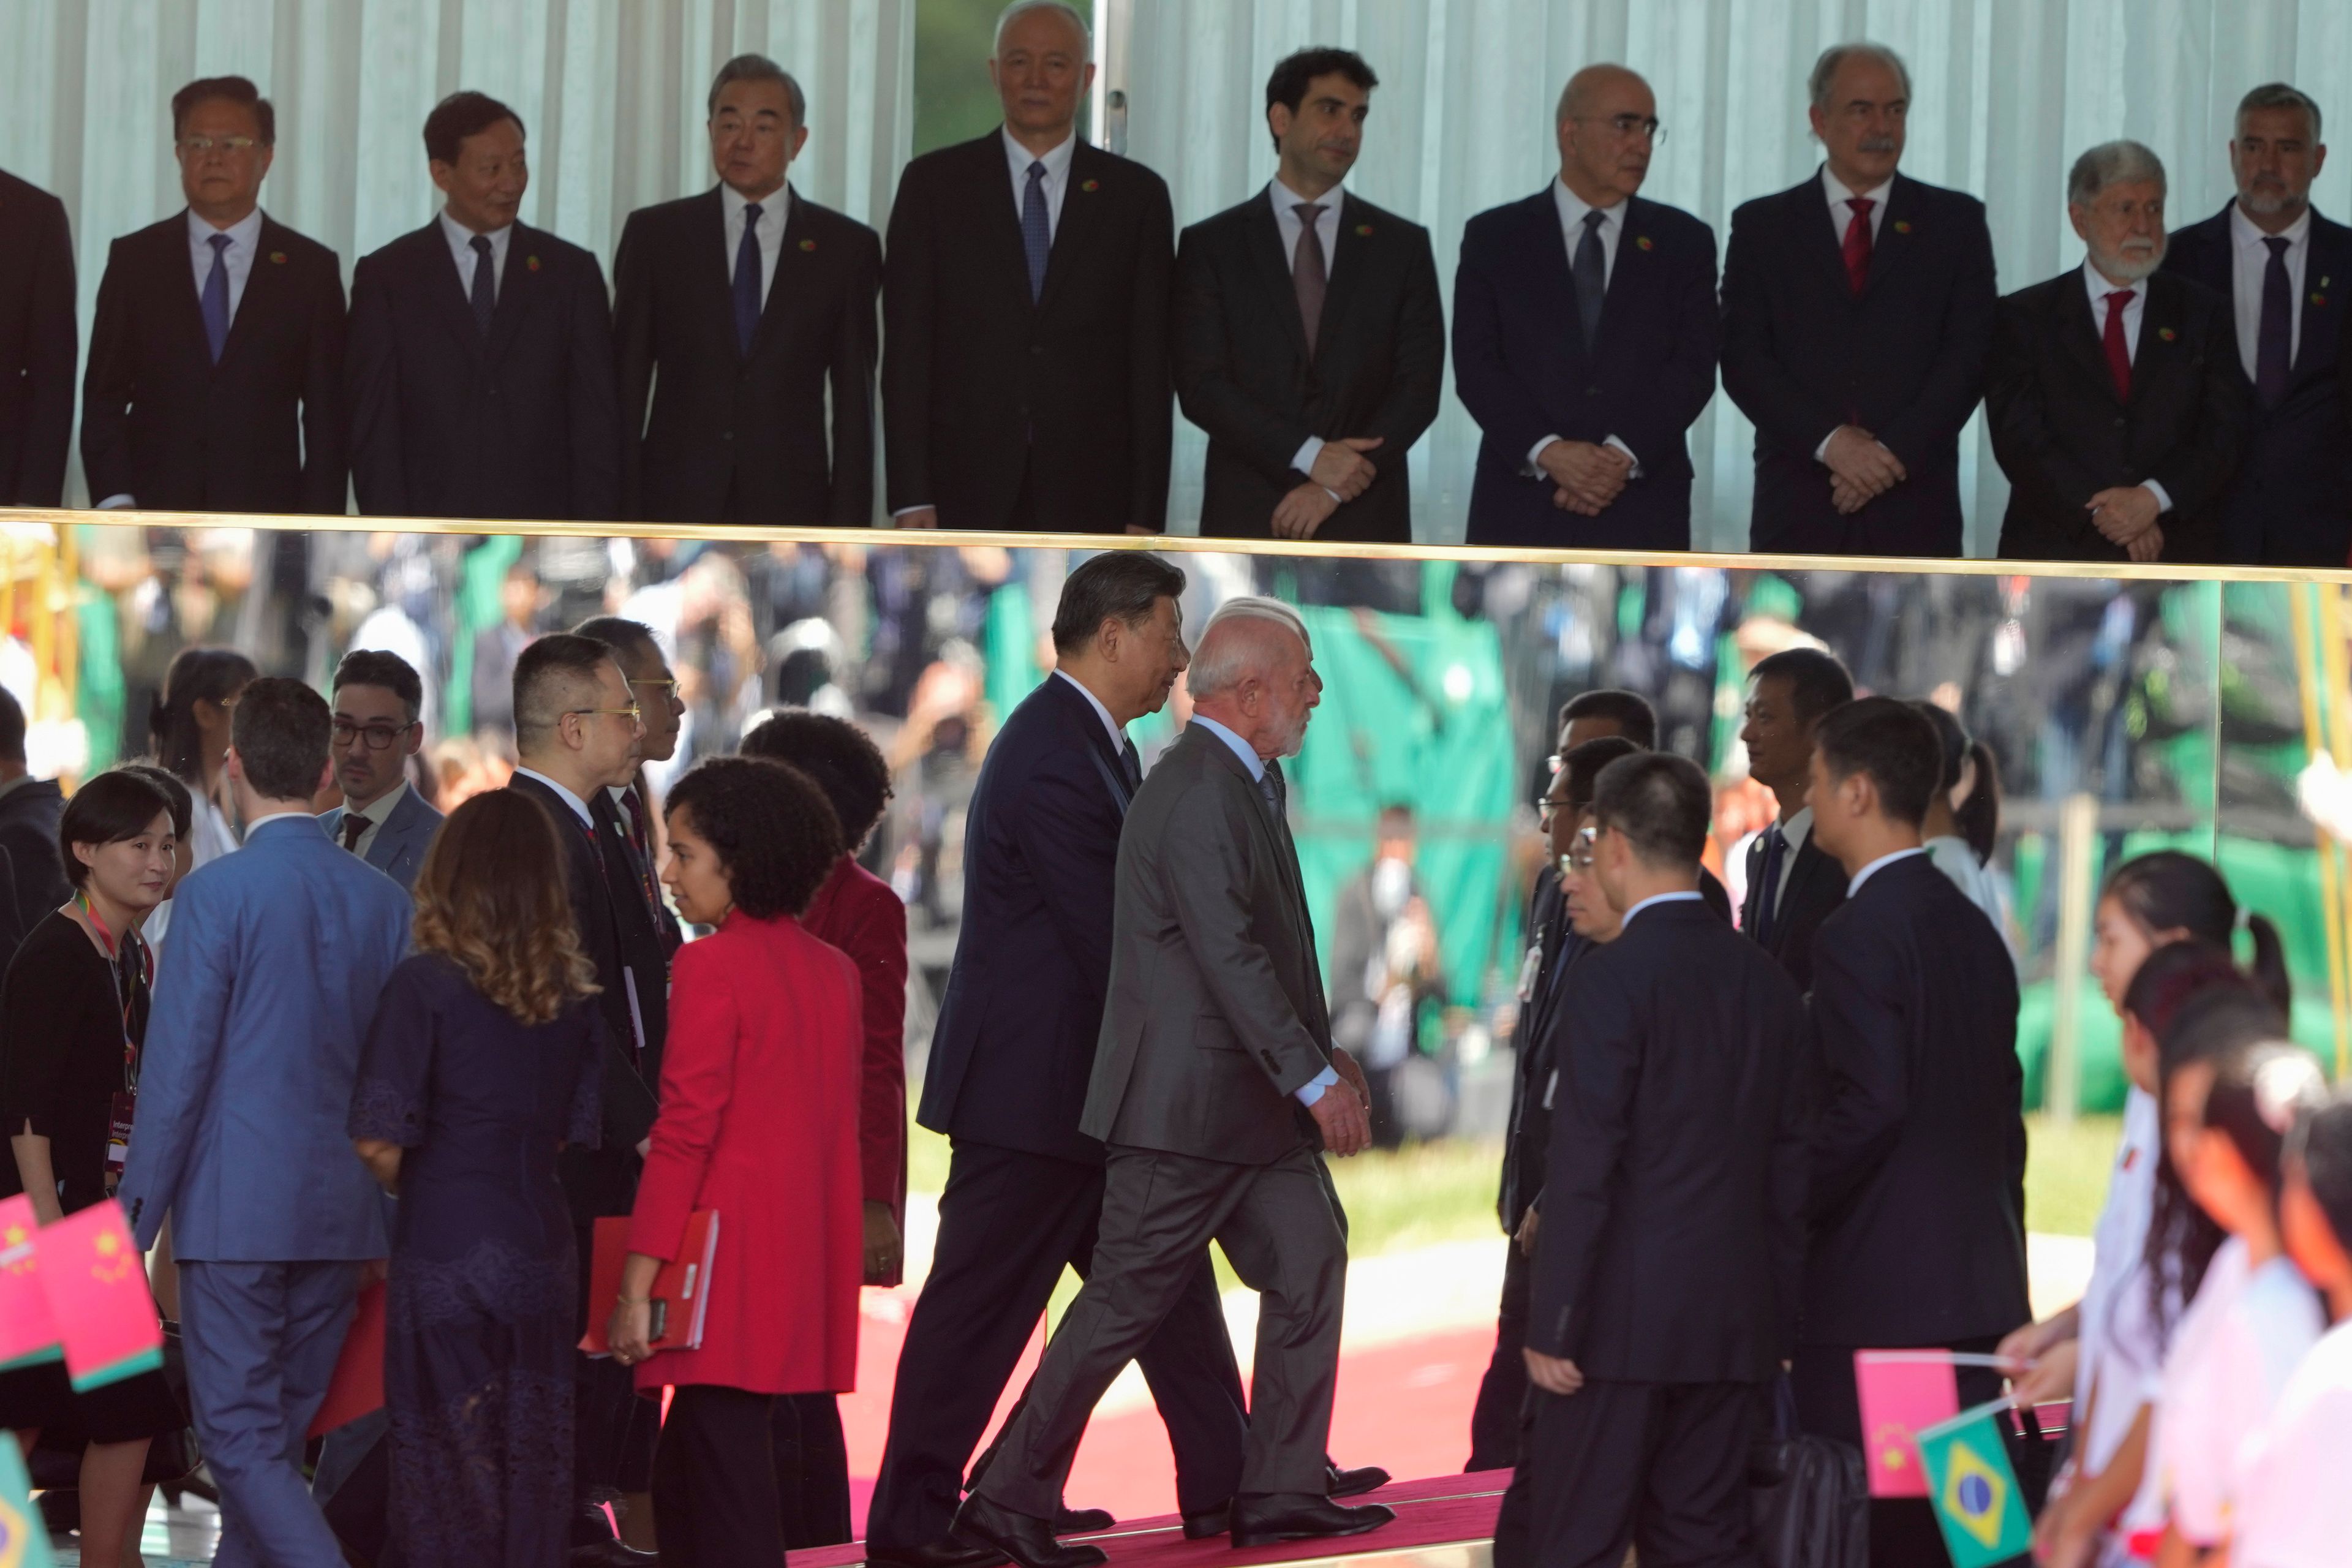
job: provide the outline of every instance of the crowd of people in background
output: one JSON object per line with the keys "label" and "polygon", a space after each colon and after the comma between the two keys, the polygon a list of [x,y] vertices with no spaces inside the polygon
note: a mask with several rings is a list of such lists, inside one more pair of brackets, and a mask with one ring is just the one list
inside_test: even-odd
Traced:
{"label": "crowd of people in background", "polygon": [[[1483,437],[1466,505],[1473,544],[1686,550],[1691,539],[1690,431],[1721,387],[1758,431],[1749,543],[1766,552],[1953,557],[1962,550],[1960,434],[1979,408],[2011,490],[2000,552],[2014,558],[2343,566],[2352,551],[2332,272],[2352,266],[2352,237],[2309,203],[2325,153],[2317,102],[2287,83],[2257,85],[2239,103],[2226,150],[2238,194],[2222,212],[2170,231],[2164,165],[2137,142],[2104,142],[2074,161],[2063,196],[2085,259],[2057,277],[2001,297],[1982,202],[1900,174],[1913,85],[1894,51],[1861,41],[1823,51],[1804,83],[1823,164],[1796,186],[1739,205],[1722,247],[1705,222],[1639,195],[1664,134],[1651,85],[1621,65],[1591,64],[1568,79],[1554,116],[1560,173],[1542,192],[1473,217],[1462,234],[1450,334],[1429,230],[1348,190],[1380,78],[1353,50],[1301,48],[1273,68],[1262,110],[1278,169],[1263,191],[1178,233],[1163,180],[1077,135],[1095,68],[1087,21],[1064,0],[1013,0],[999,21],[989,67],[1005,109],[1000,130],[916,158],[902,173],[885,236],[794,191],[788,176],[809,135],[806,93],[775,61],[746,54],[719,68],[705,102],[714,188],[627,215],[608,286],[593,251],[519,220],[530,174],[521,116],[480,91],[450,94],[424,121],[423,146],[442,211],[351,269],[259,207],[276,142],[273,106],[242,76],[192,81],[171,103],[186,209],[111,245],[79,395],[81,464],[93,505],[192,510],[439,517],[812,525],[1160,532],[1167,527],[1173,408],[1208,433],[1199,525],[1210,536],[1410,542],[1410,452],[1438,416],[1446,369]],[[2,271],[13,397],[0,403],[0,501],[55,506],[63,499],[79,346],[68,215],[56,198],[8,179],[26,264]]]}

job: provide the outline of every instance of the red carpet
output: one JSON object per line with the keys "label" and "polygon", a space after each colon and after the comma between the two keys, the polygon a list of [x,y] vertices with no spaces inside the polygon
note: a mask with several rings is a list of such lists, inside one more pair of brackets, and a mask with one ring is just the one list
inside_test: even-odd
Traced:
{"label": "red carpet", "polygon": [[[1353,1502],[1380,1501],[1396,1510],[1397,1520],[1377,1531],[1341,1540],[1312,1540],[1236,1552],[1223,1537],[1188,1542],[1181,1535],[1179,1518],[1172,1514],[1125,1521],[1115,1531],[1085,1539],[1108,1551],[1111,1568],[1232,1568],[1360,1552],[1385,1554],[1490,1538],[1507,1470],[1467,1475],[1449,1475],[1396,1483]],[[862,1547],[853,1544],[790,1553],[790,1568],[842,1568],[862,1561]]]}

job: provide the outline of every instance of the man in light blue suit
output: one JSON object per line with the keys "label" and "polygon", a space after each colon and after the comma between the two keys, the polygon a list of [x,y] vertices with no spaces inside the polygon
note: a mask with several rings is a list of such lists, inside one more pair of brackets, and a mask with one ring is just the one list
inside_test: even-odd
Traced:
{"label": "man in light blue suit", "polygon": [[366,648],[347,653],[333,676],[331,761],[345,803],[319,817],[329,837],[410,890],[443,816],[410,785],[406,768],[421,745],[422,682],[416,671],[397,654]]}
{"label": "man in light blue suit", "polygon": [[223,1500],[223,1530],[216,1562],[231,1568],[338,1568],[343,1554],[311,1500],[300,1468],[306,1433],[325,1392],[351,1318],[362,1263],[388,1256],[383,1206],[344,1132],[361,1044],[385,979],[407,950],[410,904],[395,882],[336,847],[319,827],[309,805],[328,776],[331,716],[324,700],[297,680],[265,677],[247,685],[234,710],[226,771],[247,827],[244,849],[209,863],[181,883],[145,1049],[129,1163],[119,1194],[141,1247],[151,1247],[169,1214],[180,1268],[182,1323],[194,1416]]}

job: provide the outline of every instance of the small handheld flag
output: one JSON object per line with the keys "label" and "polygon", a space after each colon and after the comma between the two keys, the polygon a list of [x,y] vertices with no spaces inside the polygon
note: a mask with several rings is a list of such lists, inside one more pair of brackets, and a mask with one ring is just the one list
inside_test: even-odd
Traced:
{"label": "small handheld flag", "polygon": [[145,1273],[143,1258],[126,1225],[119,1204],[110,1201],[91,1205],[38,1231],[39,1279],[64,1342],[65,1359],[72,1387],[79,1392],[117,1382],[162,1366],[163,1331]]}
{"label": "small handheld flag", "polygon": [[38,1276],[37,1220],[30,1197],[20,1194],[0,1201],[0,1372],[61,1358],[63,1352]]}
{"label": "small handheld flag", "polygon": [[2032,1525],[1997,1423],[2008,1402],[1999,1399],[1972,1408],[1916,1434],[1928,1491],[1954,1568],[1987,1568],[2029,1551]]}
{"label": "small handheld flag", "polygon": [[1949,1353],[1937,1351],[1880,1352],[1856,1351],[1854,1360],[1870,1496],[1886,1498],[1927,1496],[1927,1487],[1916,1438],[1920,1430],[1950,1419],[1958,1410],[1956,1380]]}
{"label": "small handheld flag", "polygon": [[47,1528],[37,1506],[31,1500],[29,1480],[16,1441],[0,1441],[0,1568],[56,1568]]}

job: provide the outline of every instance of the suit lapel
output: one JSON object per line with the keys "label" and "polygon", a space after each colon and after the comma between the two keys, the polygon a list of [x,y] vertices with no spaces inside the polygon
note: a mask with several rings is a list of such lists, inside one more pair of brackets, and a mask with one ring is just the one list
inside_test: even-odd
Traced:
{"label": "suit lapel", "polygon": [[[1254,200],[1244,216],[1249,247],[1265,279],[1270,299],[1276,301],[1275,313],[1299,364],[1309,363],[1304,327],[1297,304],[1291,257],[1285,252],[1281,231],[1274,211],[1270,186]],[[1329,299],[1327,291],[1325,320],[1330,317]]]}
{"label": "suit lapel", "polygon": [[1920,243],[1915,230],[1922,202],[1917,183],[1897,174],[1887,197],[1886,208],[1874,237],[1871,262],[1864,286],[1865,296],[1879,288],[1885,278],[1904,265]]}
{"label": "suit lapel", "polygon": [[[1518,238],[1530,267],[1535,300],[1551,341],[1581,344],[1581,329],[1570,258],[1552,188],[1549,185],[1522,205],[1523,228]],[[1610,298],[1614,296],[1616,273],[1611,275]],[[1619,266],[1623,264],[1622,242]],[[1608,314],[1604,299],[1604,323]]]}
{"label": "suit lapel", "polygon": [[[998,266],[1023,309],[1035,309],[1028,290],[1026,260],[1004,135],[1002,127],[972,143],[971,198],[979,203],[979,228],[974,239],[982,246],[998,251]],[[1053,269],[1049,252],[1048,273]],[[1073,178],[1076,171],[1074,153]]]}
{"label": "suit lapel", "polygon": [[[2100,324],[2095,318],[2080,268],[2063,275],[2057,284],[2056,323],[2058,336],[2111,402],[2118,402],[2102,341]],[[2148,331],[2147,314],[2143,315],[2143,333]],[[2136,373],[2133,384],[2139,383]]]}
{"label": "suit lapel", "polygon": [[1799,252],[1811,256],[1840,296],[1851,300],[1853,296],[1842,248],[1842,237],[1851,214],[1850,209],[1841,216],[1832,213],[1826,197],[1822,173],[1818,168],[1813,177],[1788,194],[1788,219],[1795,227]]}
{"label": "suit lapel", "polygon": [[1105,221],[1103,188],[1094,171],[1103,155],[1081,141],[1075,149],[1067,174],[1059,217],[1054,227],[1045,278],[1039,297],[1039,310],[1049,309],[1072,275],[1087,268],[1086,253]]}
{"label": "suit lapel", "polygon": [[2329,353],[2341,338],[2341,308],[2334,280],[2337,275],[2347,276],[2347,287],[2352,283],[2352,231],[2326,220],[2314,209],[2302,290],[2300,329],[2293,379],[2298,383],[2309,375],[2338,370],[2337,356]]}
{"label": "suit lapel", "polygon": [[2146,294],[2133,362],[2128,404],[2137,405],[2147,394],[2147,388],[2159,375],[2169,376],[2187,350],[2178,338],[2182,319],[2183,298],[2177,280],[2158,274],[2145,280]]}
{"label": "suit lapel", "polygon": [[167,243],[157,247],[158,282],[165,286],[168,316],[174,331],[184,337],[201,364],[211,364],[209,343],[204,326],[197,275],[192,268],[185,211],[163,232]]}
{"label": "suit lapel", "polygon": [[535,309],[545,289],[538,251],[545,236],[517,222],[510,232],[504,270],[498,282],[497,300],[488,342],[488,356],[494,362],[503,357],[520,331],[523,319]]}
{"label": "suit lapel", "polygon": [[262,330],[257,323],[259,313],[274,310],[284,288],[284,263],[272,261],[271,257],[284,257],[282,236],[275,223],[266,217],[256,235],[256,253],[251,258],[246,284],[234,314],[219,363],[226,364],[246,341],[249,341]]}
{"label": "suit lapel", "polygon": [[686,225],[688,248],[698,254],[687,263],[695,301],[715,325],[715,331],[730,347],[736,347],[730,269],[730,244],[720,188],[715,185],[696,205]]}
{"label": "suit lapel", "polygon": [[483,337],[474,319],[466,287],[439,218],[436,216],[416,237],[425,252],[423,262],[431,282],[426,290],[450,330],[478,364],[484,355]]}
{"label": "suit lapel", "polygon": [[[783,330],[785,321],[806,293],[803,279],[815,263],[815,241],[809,236],[813,224],[807,214],[807,205],[795,191],[788,202],[785,227],[747,361],[758,358]],[[731,336],[732,322],[730,308],[729,324]]]}
{"label": "suit lapel", "polygon": [[1318,354],[1339,336],[1354,300],[1364,291],[1364,275],[1374,260],[1381,222],[1368,205],[1343,191],[1337,239],[1328,270],[1328,285],[1317,338]]}

